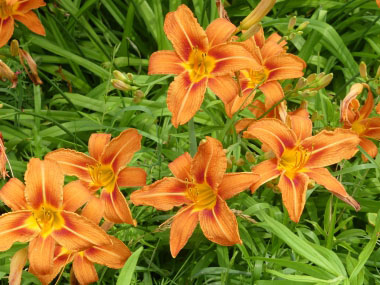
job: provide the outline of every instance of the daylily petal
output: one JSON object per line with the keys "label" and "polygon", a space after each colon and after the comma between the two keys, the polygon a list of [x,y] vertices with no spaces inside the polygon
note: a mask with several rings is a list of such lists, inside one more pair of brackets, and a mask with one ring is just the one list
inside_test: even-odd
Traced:
{"label": "daylily petal", "polygon": [[149,61],[148,75],[157,74],[173,74],[177,75],[185,71],[183,64],[183,60],[178,56],[176,52],[167,50],[162,50],[164,51],[159,51],[155,52],[150,56]]}
{"label": "daylily petal", "polygon": [[368,118],[360,121],[366,128],[365,132],[362,134],[360,135],[363,136],[379,140],[380,138],[380,118],[378,117],[374,117],[376,118]]}
{"label": "daylily petal", "polygon": [[246,132],[242,133],[244,138],[255,138],[259,139],[262,143],[268,145],[279,159],[286,148],[290,149],[294,147],[297,138],[294,132],[285,125],[282,121],[275,119],[268,119],[264,118],[251,124]]}
{"label": "daylily petal", "polygon": [[131,194],[130,199],[135,205],[149,205],[155,207],[156,209],[166,211],[171,209],[175,206],[179,206],[192,202],[185,196],[186,188],[186,184],[182,182],[175,178],[169,177],[171,178],[166,177],[161,180],[157,181],[150,185],[144,187],[140,190],[135,191]]}
{"label": "daylily petal", "polygon": [[338,128],[333,131],[323,131],[314,136],[305,139],[301,144],[305,149],[311,152],[310,157],[305,166],[307,168],[317,168],[326,166],[337,163],[342,160],[351,158],[357,151],[356,146],[359,144],[360,140],[358,136],[349,130],[341,129]]}
{"label": "daylily petal", "polygon": [[120,187],[135,187],[142,186],[146,185],[146,177],[147,175],[144,169],[136,167],[127,167],[123,169],[118,173],[117,184]]}
{"label": "daylily petal", "polygon": [[283,99],[285,95],[281,86],[277,81],[272,81],[264,83],[258,88],[264,93],[265,97],[265,110],[268,110],[274,105]]}
{"label": "daylily petal", "polygon": [[88,168],[88,166],[95,166],[97,163],[97,161],[91,157],[83,153],[68,149],[59,149],[49,153],[45,156],[45,160],[53,160],[59,163],[60,166],[65,175],[74,176],[78,177],[81,180],[88,182],[92,181]]}
{"label": "daylily petal", "polygon": [[287,44],[285,40],[282,45],[277,42],[282,38],[276,33],[274,33],[269,36],[265,42],[261,47],[261,53],[264,60],[274,56],[278,56],[286,53],[284,49],[283,46]]}
{"label": "daylily petal", "polygon": [[141,147],[141,136],[136,129],[131,129],[123,130],[120,135],[113,139],[111,141],[105,148],[101,156],[100,162],[104,165],[112,165],[113,170],[117,174],[123,166],[124,168],[127,163],[129,163],[133,156]]}
{"label": "daylily petal", "polygon": [[38,8],[46,5],[46,3],[42,0],[31,0],[27,1],[21,2],[17,10],[18,12],[25,13],[33,9],[37,9]]}
{"label": "daylily petal", "polygon": [[63,209],[67,211],[75,212],[77,210],[88,201],[90,200],[92,195],[91,194],[86,184],[79,180],[76,180],[71,182],[64,186],[63,191]]}
{"label": "daylily petal", "polygon": [[281,173],[277,168],[278,162],[278,158],[268,160],[264,161],[252,168],[252,172],[259,175],[259,179],[250,187],[252,193],[254,193],[260,186],[269,181],[278,177]]}
{"label": "daylily petal", "polygon": [[191,179],[190,170],[191,164],[193,159],[192,158],[188,152],[185,152],[185,153],[174,160],[173,162],[169,163],[168,167],[176,178],[180,179],[185,181],[186,179],[190,180]]}
{"label": "daylily petal", "polygon": [[360,211],[360,206],[346,191],[343,185],[337,180],[333,177],[327,169],[323,168],[317,168],[315,169],[309,170],[306,174],[317,183],[324,186],[325,188],[331,192],[340,199],[346,203],[352,206],[356,211]]}
{"label": "daylily petal", "polygon": [[230,75],[226,75],[224,76],[220,76],[209,78],[208,83],[208,87],[221,99],[224,104],[227,104],[231,102],[237,95],[239,91],[238,86],[235,80]]}
{"label": "daylily petal", "polygon": [[214,76],[226,75],[232,72],[238,71],[242,69],[261,69],[261,65],[254,59],[247,49],[243,48],[245,47],[239,43],[225,43],[227,44],[222,44],[212,47],[207,54],[215,59],[215,66],[211,73]]}
{"label": "daylily petal", "polygon": [[[265,42],[264,30],[263,29],[261,25],[260,28],[258,32],[254,34],[253,40],[254,39],[256,45],[261,48],[264,46]],[[269,39],[271,36],[268,38]],[[276,42],[278,42],[277,40]]]}
{"label": "daylily petal", "polygon": [[284,174],[281,175],[280,180],[278,186],[281,190],[283,203],[288,211],[290,219],[295,222],[298,223],[304,207],[306,200],[306,195],[307,187],[309,179],[307,175],[303,173],[296,173],[293,179],[291,179]]}
{"label": "daylily petal", "polygon": [[227,200],[231,198],[237,194],[247,189],[259,179],[260,175],[255,174],[251,172],[242,172],[240,173],[227,173],[225,174],[221,183],[218,189],[218,194],[223,200]]}
{"label": "daylily petal", "polygon": [[58,164],[51,160],[42,161],[36,158],[31,158],[27,166],[27,170],[25,174],[25,195],[27,203],[34,209],[38,209],[43,204],[47,204],[59,209],[62,205],[63,193],[64,176]]}
{"label": "daylily petal", "polygon": [[192,12],[186,5],[180,5],[175,12],[169,12],[166,16],[164,24],[164,30],[168,38],[171,42],[176,52],[181,58],[183,61],[187,61],[191,52],[193,48],[197,48],[203,51],[207,51],[208,45],[207,35],[197,21]]}
{"label": "daylily petal", "polygon": [[104,214],[104,202],[99,198],[95,196],[93,196],[82,210],[81,215],[89,219],[95,223],[97,226]]}
{"label": "daylily petal", "polygon": [[201,184],[206,183],[213,189],[217,189],[222,180],[227,167],[227,160],[221,142],[211,137],[206,137],[206,142],[199,145],[197,153],[194,157],[191,169],[192,176],[195,178],[196,183]]}
{"label": "daylily petal", "polygon": [[368,84],[363,83],[363,86],[367,88],[368,92],[367,98],[364,105],[363,106],[360,110],[360,117],[363,118],[367,118],[370,114],[372,111],[374,107],[374,103],[373,96],[371,90],[371,89]]}
{"label": "daylily petal", "polygon": [[308,137],[312,136],[312,121],[308,118],[303,117],[299,116],[291,116],[293,115],[287,117],[290,119],[291,128],[294,132],[295,133],[298,140],[301,141],[307,138]]}
{"label": "daylily petal", "polygon": [[348,113],[350,110],[350,105],[352,101],[356,99],[356,98],[363,90],[363,84],[359,83],[356,83],[352,85],[349,92],[343,100],[341,104],[340,113],[340,117],[341,121],[349,121],[348,114]]}
{"label": "daylily petal", "polygon": [[110,243],[110,240],[107,234],[97,225],[88,219],[75,213],[62,210],[61,213],[64,222],[62,228],[53,230],[51,234],[56,241],[61,245],[66,248],[70,250],[83,250],[91,246],[96,245],[102,245]]}
{"label": "daylily petal", "polygon": [[76,279],[78,280],[79,284],[88,284],[93,283],[98,281],[98,276],[95,268],[93,263],[84,256],[80,254],[76,254],[73,261],[73,270],[75,274]]}
{"label": "daylily petal", "polygon": [[28,250],[28,256],[30,264],[34,271],[38,274],[44,275],[49,273],[53,268],[53,260],[55,245],[55,240],[49,235],[45,238],[39,235],[30,242]]}
{"label": "daylily petal", "polygon": [[100,199],[104,202],[104,218],[109,221],[115,223],[127,223],[136,226],[137,224],[136,220],[133,219],[130,209],[125,198],[116,185],[112,192],[105,190],[102,191]]}
{"label": "daylily petal", "polygon": [[14,22],[13,17],[9,17],[5,19],[0,19],[0,47],[4,46],[9,40],[12,36],[14,31]]}
{"label": "daylily petal", "polygon": [[252,103],[253,100],[255,96],[255,91],[252,90],[254,89],[245,89],[241,96],[240,96],[236,93],[232,101],[231,101],[227,104],[225,104],[225,108],[227,116],[231,119],[233,115],[240,110],[242,110]]}
{"label": "daylily petal", "polygon": [[226,246],[230,246],[238,243],[241,244],[242,242],[240,239],[236,217],[228,207],[225,201],[219,197],[218,197],[214,208],[210,209],[206,209],[199,212],[199,216],[200,226],[203,232],[207,239],[218,244]]}
{"label": "daylily petal", "polygon": [[18,211],[7,213],[0,216],[0,251],[5,251],[11,247],[14,242],[27,242],[34,238],[40,231],[38,227],[35,228],[36,225],[32,216],[32,212],[27,210]]}
{"label": "daylily petal", "polygon": [[[359,145],[373,158],[376,157],[377,153],[378,153],[378,149],[376,145],[371,140],[363,138],[361,138],[360,141]],[[368,161],[368,160],[362,153],[362,158],[364,162]]]}
{"label": "daylily petal", "polygon": [[199,219],[198,217],[199,213],[198,211],[193,212],[193,206],[189,206],[181,209],[175,216],[171,226],[170,235],[170,249],[172,257],[175,258],[178,254],[181,249],[185,246],[192,234],[198,223]]}
{"label": "daylily petal", "polygon": [[28,255],[28,248],[26,247],[19,250],[15,253],[11,259],[10,267],[9,280],[9,284],[21,284],[21,278],[23,269],[27,261]]}
{"label": "daylily petal", "polygon": [[84,251],[84,256],[92,262],[116,269],[122,268],[128,258],[130,257],[131,253],[127,246],[121,241],[113,236],[110,236],[112,243],[108,245],[98,246],[94,246]]}
{"label": "daylily petal", "polygon": [[198,82],[194,83],[191,81],[188,73],[184,72],[176,77],[170,85],[168,90],[167,101],[168,108],[172,114],[172,123],[177,129],[178,125],[182,125],[189,121],[195,114],[199,110],[204,98],[204,94],[206,90],[207,82],[207,77],[204,78]]}
{"label": "daylily petal", "polygon": [[256,119],[250,118],[245,118],[238,121],[235,126],[236,133],[239,133],[244,130],[248,128],[252,123],[256,121]]}
{"label": "daylily petal", "polygon": [[303,76],[303,70],[306,66],[305,62],[300,58],[294,55],[290,54],[283,54],[285,55],[275,56],[271,57],[265,60],[265,66],[270,71],[267,81],[278,80],[297,78]]}
{"label": "daylily petal", "polygon": [[97,133],[92,133],[89,139],[88,146],[90,156],[94,158],[95,160],[99,161],[100,157],[106,146],[110,141],[111,139],[111,134]]}
{"label": "daylily petal", "polygon": [[226,19],[222,18],[218,18],[210,23],[206,30],[207,38],[208,36],[209,46],[211,47],[219,44],[226,43],[232,35],[236,29],[236,26]]}
{"label": "daylily petal", "polygon": [[25,189],[25,185],[19,180],[16,178],[12,178],[1,188],[0,193],[0,199],[9,207],[14,211],[21,210],[26,210],[27,206],[24,193]]}
{"label": "daylily petal", "polygon": [[19,21],[25,25],[28,29],[35,33],[40,35],[45,36],[45,31],[44,27],[38,17],[33,11],[29,11],[28,13],[15,15],[13,16],[15,20]]}

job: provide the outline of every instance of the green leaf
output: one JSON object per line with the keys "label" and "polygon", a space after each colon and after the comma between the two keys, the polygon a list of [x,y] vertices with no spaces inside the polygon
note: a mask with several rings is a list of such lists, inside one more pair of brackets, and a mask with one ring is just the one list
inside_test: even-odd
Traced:
{"label": "green leaf", "polygon": [[127,285],[131,284],[132,277],[136,267],[137,262],[142,251],[143,251],[143,247],[141,247],[135,251],[129,258],[121,270],[121,271],[116,284],[119,285]]}

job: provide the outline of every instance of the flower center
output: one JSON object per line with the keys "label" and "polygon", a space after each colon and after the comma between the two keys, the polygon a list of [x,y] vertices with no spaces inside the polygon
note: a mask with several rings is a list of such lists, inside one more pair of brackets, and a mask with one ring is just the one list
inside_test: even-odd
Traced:
{"label": "flower center", "polygon": [[359,135],[359,136],[363,134],[367,129],[367,127],[361,123],[360,122],[358,119],[356,122],[355,120],[351,127],[351,129]]}
{"label": "flower center", "polygon": [[113,189],[114,182],[115,184],[116,178],[114,172],[111,166],[112,165],[106,165],[98,164],[94,166],[88,166],[89,172],[93,182],[93,185],[99,187],[103,187],[110,188],[111,192]]}
{"label": "flower center", "polygon": [[217,197],[215,191],[206,183],[202,183],[204,184],[192,184],[188,189],[187,187],[186,195],[190,200],[194,202],[194,211],[200,211],[206,209],[211,209],[215,206]]}
{"label": "flower center", "polygon": [[285,174],[290,178],[293,179],[296,173],[304,171],[304,167],[308,160],[309,160],[311,153],[303,148],[302,146],[298,146],[292,149],[285,149],[285,150],[282,155],[278,167],[281,170],[285,170]]}
{"label": "flower center", "polygon": [[17,10],[19,5],[18,1],[14,0],[0,0],[0,19],[5,19],[15,14]]}
{"label": "flower center", "polygon": [[46,205],[46,204],[41,206],[38,210],[33,211],[33,216],[38,226],[41,230],[41,235],[44,237],[48,236],[54,229],[58,229],[61,228],[64,223],[64,221],[61,215],[59,210],[49,205]]}
{"label": "flower center", "polygon": [[188,70],[190,77],[191,81],[194,83],[198,82],[204,78],[204,77],[208,77],[215,67],[215,60],[213,57],[209,56],[204,52],[195,47],[194,47],[191,52],[188,60],[184,65],[185,69]]}
{"label": "flower center", "polygon": [[255,88],[258,86],[263,84],[267,80],[269,73],[269,71],[265,68],[261,69],[263,70],[243,70],[241,71],[244,76],[248,79],[247,86],[249,88]]}

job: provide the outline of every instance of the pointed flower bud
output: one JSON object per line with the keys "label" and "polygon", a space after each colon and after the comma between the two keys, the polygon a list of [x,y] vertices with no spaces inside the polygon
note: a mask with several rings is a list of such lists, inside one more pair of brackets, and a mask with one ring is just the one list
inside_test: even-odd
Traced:
{"label": "pointed flower bud", "polygon": [[276,2],[276,0],[261,0],[260,2],[252,12],[240,23],[239,30],[247,30],[252,26],[261,21],[262,18],[267,15],[270,10],[272,9]]}
{"label": "pointed flower bud", "polygon": [[1,59],[0,61],[0,80],[4,80],[6,79],[13,83],[12,84],[11,88],[15,88],[17,85],[17,75],[11,70],[7,64],[5,64]]}
{"label": "pointed flower bud", "polygon": [[296,30],[297,31],[301,31],[305,29],[310,22],[308,21],[303,22],[301,25],[300,24]]}
{"label": "pointed flower bud", "polygon": [[19,55],[19,43],[18,41],[14,39],[14,41],[13,39],[10,45],[10,51],[11,55],[15,57]]}
{"label": "pointed flower bud", "polygon": [[240,39],[242,41],[244,41],[250,38],[256,34],[261,28],[262,27],[260,23],[256,23],[258,24],[255,24],[248,29],[245,33],[243,33]]}
{"label": "pointed flower bud", "polygon": [[[28,52],[22,49],[19,49],[19,56],[20,62],[23,66],[25,71],[30,79],[33,83],[35,85],[42,85],[43,83],[41,79],[39,78],[37,68],[37,64]],[[29,67],[29,70],[26,66],[24,61],[26,61],[26,62]]]}
{"label": "pointed flower bud", "polygon": [[359,67],[359,71],[360,75],[364,80],[368,80],[367,70],[367,66],[366,66],[365,62],[361,61],[363,62],[360,62]]}
{"label": "pointed flower bud", "polygon": [[288,31],[292,31],[296,23],[296,16],[294,16],[290,18],[288,25]]}
{"label": "pointed flower bud", "polygon": [[118,79],[111,79],[111,83],[113,86],[115,88],[122,91],[130,91],[132,89],[130,85]]}
{"label": "pointed flower bud", "polygon": [[114,70],[113,73],[114,78],[125,82],[126,80],[127,82],[127,77],[124,75],[125,74],[117,70]]}

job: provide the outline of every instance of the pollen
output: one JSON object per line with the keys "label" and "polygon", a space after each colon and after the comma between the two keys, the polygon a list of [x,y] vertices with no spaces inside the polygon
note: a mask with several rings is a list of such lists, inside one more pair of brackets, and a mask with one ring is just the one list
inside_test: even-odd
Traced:
{"label": "pollen", "polygon": [[187,188],[186,195],[190,200],[194,202],[194,211],[200,211],[206,209],[211,209],[215,206],[216,202],[216,197],[217,199],[216,192],[206,183],[202,183],[204,184],[193,184]]}
{"label": "pollen", "polygon": [[106,165],[98,164],[95,166],[90,166],[88,167],[90,175],[92,179],[92,182],[94,186],[107,188],[113,190],[113,185],[115,184],[116,180],[115,174],[111,166],[112,165]]}
{"label": "pollen", "polygon": [[188,61],[185,63],[183,65],[188,72],[189,72],[191,81],[194,83],[198,82],[204,78],[209,77],[211,73],[215,67],[215,59],[211,56],[195,47],[194,47],[191,52]]}
{"label": "pollen", "polygon": [[17,10],[19,5],[19,1],[11,0],[0,0],[0,19],[5,19],[15,14]]}
{"label": "pollen", "polygon": [[352,124],[351,129],[360,136],[361,135],[366,132],[367,128],[366,126],[362,124],[358,119],[357,121],[356,121]]}
{"label": "pollen", "polygon": [[295,148],[291,149],[285,149],[285,150],[282,155],[278,167],[281,171],[285,170],[285,174],[291,179],[293,179],[297,172],[302,172],[306,169],[304,167],[309,159],[311,154],[311,152],[305,149],[301,146],[296,146]]}

